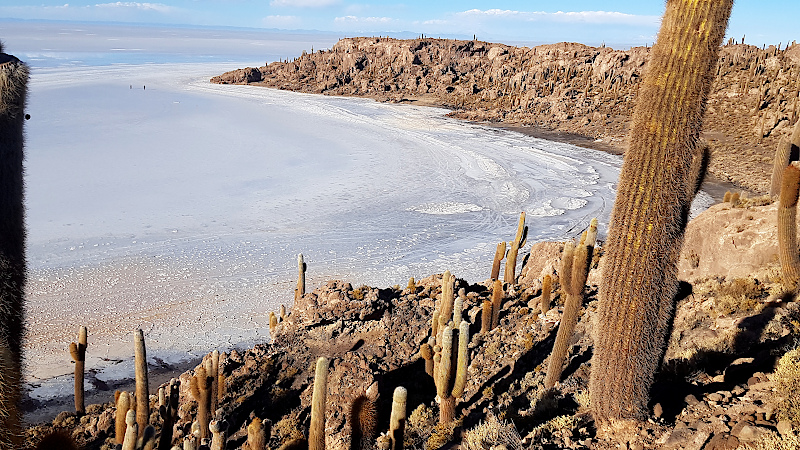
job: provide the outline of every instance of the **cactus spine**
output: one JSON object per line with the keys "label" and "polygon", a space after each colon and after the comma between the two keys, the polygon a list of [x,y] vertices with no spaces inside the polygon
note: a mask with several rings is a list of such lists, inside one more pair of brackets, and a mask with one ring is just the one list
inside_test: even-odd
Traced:
{"label": "cactus spine", "polygon": [[[561,283],[566,295],[565,307],[549,362],[545,382],[545,388],[552,388],[559,381],[568,352],[569,343],[579,318],[579,312],[583,302],[583,291],[588,274],[593,249],[597,234],[597,220],[593,219],[583,243],[573,250],[569,250],[572,262],[567,262],[566,255],[562,261]],[[567,254],[567,247],[563,253]],[[571,272],[567,272],[568,267]]]}
{"label": "cactus spine", "polygon": [[0,312],[3,318],[0,322],[0,348],[3,354],[0,363],[0,448],[20,448],[22,443],[21,414],[19,407],[21,399],[22,347],[24,332],[24,288],[26,276],[24,213],[23,196],[23,154],[24,138],[23,134],[24,112],[29,74],[28,67],[15,57],[3,53],[0,44],[0,162],[0,190],[3,194],[0,203],[0,216],[2,220],[0,230]]}
{"label": "cactus spine", "polygon": [[591,405],[601,433],[607,433],[615,422],[647,418],[649,391],[666,342],[666,333],[673,318],[673,300],[678,290],[677,267],[689,202],[691,163],[701,127],[701,118],[712,82],[720,45],[732,6],[732,0],[668,0],[658,39],[652,50],[648,66],[640,87],[631,125],[630,145],[624,159],[608,236],[594,341],[595,345],[590,384]]}
{"label": "cactus spine", "polygon": [[321,357],[317,360],[312,398],[311,421],[309,429],[309,450],[325,450],[325,426],[326,414],[325,410],[327,391],[328,361],[326,357]]}
{"label": "cactus spine", "polygon": [[507,243],[505,241],[497,244],[496,252],[494,257],[493,264],[491,272],[491,279],[495,280],[499,279],[499,274],[502,258],[503,260],[506,254]]}
{"label": "cactus spine", "polygon": [[87,344],[87,331],[86,327],[81,326],[79,330],[78,339],[78,343],[72,342],[70,345],[70,355],[75,363],[74,388],[74,399],[76,412],[80,414],[85,413],[84,392],[84,382],[85,356]]}
{"label": "cactus spine", "polygon": [[348,419],[351,428],[351,432],[349,450],[367,450],[372,448],[377,434],[377,408],[375,400],[368,394],[366,395],[362,394],[354,399],[349,410]]}
{"label": "cactus spine", "polygon": [[798,196],[800,189],[800,163],[794,162],[785,168],[782,178],[782,186],[778,211],[778,225],[779,259],[781,264],[783,284],[788,288],[794,290],[800,280],[800,257],[798,253],[796,223]]}
{"label": "cactus spine", "polygon": [[406,420],[407,400],[407,391],[404,387],[400,386],[394,389],[393,400],[390,418],[390,423],[389,434],[391,441],[391,450],[403,450],[404,434]]}
{"label": "cactus spine", "polygon": [[197,402],[198,407],[197,412],[197,422],[199,423],[201,440],[211,436],[209,428],[211,401],[211,396],[213,377],[209,376],[207,368],[202,365],[195,370],[195,374],[190,380],[190,391],[192,395]]}
{"label": "cactus spine", "polygon": [[505,283],[514,284],[516,280],[515,274],[517,258],[519,249],[524,246],[527,238],[528,228],[525,224],[526,213],[523,211],[520,215],[517,232],[514,240],[511,244],[506,261],[504,280]]}
{"label": "cactus spine", "polygon": [[[442,348],[441,353],[436,355],[439,360],[437,367],[435,381],[440,407],[440,423],[444,424],[452,422],[455,418],[455,408],[456,400],[462,396],[466,381],[468,363],[469,323],[463,320],[460,324],[458,337],[454,338],[452,325],[447,324],[442,333]],[[453,358],[454,339],[457,339],[458,351],[458,358]]]}
{"label": "cactus spine", "polygon": [[138,426],[138,430],[143,433],[149,422],[149,391],[148,372],[146,358],[146,349],[142,329],[137,329],[134,333],[135,361],[136,413],[136,419]]}
{"label": "cactus spine", "polygon": [[295,302],[305,294],[306,280],[306,274],[305,276],[307,266],[304,260],[302,253],[300,253],[297,258],[298,266],[298,278],[297,285],[295,293]]}

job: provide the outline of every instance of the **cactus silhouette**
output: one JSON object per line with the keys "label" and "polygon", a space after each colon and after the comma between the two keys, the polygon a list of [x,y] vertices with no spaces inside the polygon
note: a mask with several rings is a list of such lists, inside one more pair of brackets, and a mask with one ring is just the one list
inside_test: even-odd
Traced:
{"label": "cactus silhouette", "polygon": [[85,356],[87,344],[87,329],[81,325],[79,332],[78,343],[72,342],[70,345],[70,355],[75,363],[74,388],[75,404],[76,412],[81,414],[85,413],[84,392],[84,382]]}
{"label": "cactus silhouette", "polygon": [[139,432],[143,433],[149,422],[149,391],[148,372],[146,358],[146,349],[142,329],[137,329],[134,333],[135,363],[136,395],[136,420]]}
{"label": "cactus silhouette", "polygon": [[309,438],[308,440],[309,450],[325,450],[325,428],[326,414],[325,409],[327,393],[328,359],[324,357],[317,359],[312,399],[311,422],[309,428]]}
{"label": "cactus silhouette", "polygon": [[800,189],[800,163],[794,162],[786,166],[782,179],[782,186],[778,211],[778,228],[779,258],[781,266],[783,284],[789,289],[795,290],[800,280],[800,253],[798,255],[796,221],[798,197]]}
{"label": "cactus silhouette", "polygon": [[407,391],[404,387],[400,386],[394,389],[390,421],[389,435],[391,440],[391,450],[402,450],[403,447],[406,418]]}
{"label": "cactus silhouette", "polygon": [[528,228],[525,224],[526,213],[523,211],[520,215],[517,232],[515,237],[511,244],[506,260],[504,279],[504,283],[514,284],[516,280],[515,274],[517,258],[519,249],[524,246],[527,238]]}
{"label": "cactus silhouette", "polygon": [[0,448],[20,448],[22,434],[20,405],[21,397],[22,345],[24,334],[24,291],[26,276],[24,213],[23,196],[23,149],[24,145],[23,126],[29,68],[14,56],[3,53],[0,44],[0,162],[0,190],[3,194],[0,201],[0,298],[0,348],[2,354],[0,378]]}
{"label": "cactus silhouette", "polygon": [[605,248],[604,277],[600,287],[600,298],[594,335],[594,350],[590,383],[591,406],[601,434],[608,433],[618,421],[621,426],[628,420],[641,420],[647,417],[649,391],[664,352],[667,331],[673,319],[674,299],[678,291],[677,264],[687,218],[688,204],[691,200],[691,167],[701,127],[701,120],[717,63],[717,57],[732,5],[732,0],[668,0],[660,31],[639,89],[630,130],[629,147],[625,155]]}

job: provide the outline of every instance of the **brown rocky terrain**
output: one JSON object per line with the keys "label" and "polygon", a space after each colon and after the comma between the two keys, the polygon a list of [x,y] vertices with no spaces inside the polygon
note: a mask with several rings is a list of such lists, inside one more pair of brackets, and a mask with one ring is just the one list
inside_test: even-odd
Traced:
{"label": "brown rocky terrain", "polygon": [[[498,123],[547,137],[547,131],[571,137],[575,144],[613,151],[622,151],[634,100],[649,53],[649,48],[637,47],[626,50],[591,47],[574,43],[560,43],[527,48],[485,42],[433,39],[345,38],[328,50],[306,53],[292,61],[274,62],[263,67],[238,69],[213,78],[211,82],[249,84],[311,93],[368,97],[381,101],[406,102],[439,105],[452,109],[451,116],[468,120]],[[768,193],[772,159],[780,139],[788,134],[798,117],[800,85],[800,45],[762,48],[729,42],[721,50],[717,74],[704,119],[704,137],[709,143],[712,154],[710,173],[719,180],[728,181],[755,192]]]}
{"label": "brown rocky terrain", "polygon": [[[354,398],[378,382],[378,429],[387,431],[393,390],[399,385],[408,388],[405,448],[436,450],[440,448],[490,449],[502,443],[508,449],[675,449],[796,448],[799,415],[787,408],[787,378],[800,384],[800,364],[775,371],[781,356],[800,342],[800,306],[782,286],[779,268],[768,247],[765,258],[753,258],[753,248],[775,246],[776,209],[768,198],[754,198],[716,205],[690,222],[681,262],[681,278],[687,281],[664,362],[655,382],[650,419],[620,442],[598,439],[588,405],[587,387],[592,355],[591,329],[597,306],[596,294],[602,266],[602,246],[596,251],[581,313],[560,383],[551,391],[543,387],[545,363],[551,351],[562,312],[558,273],[562,243],[534,243],[516,284],[507,285],[498,327],[481,335],[481,303],[490,297],[490,281],[472,284],[457,279],[455,290],[463,289],[463,318],[471,324],[466,390],[456,408],[457,421],[452,426],[440,426],[433,379],[426,374],[420,348],[430,334],[432,314],[441,294],[441,275],[432,275],[404,288],[354,287],[343,281],[332,281],[297,299],[284,320],[278,324],[273,341],[222,356],[225,395],[214,415],[230,424],[228,448],[239,448],[246,442],[246,427],[256,416],[273,424],[268,448],[276,448],[308,432],[315,358],[325,355],[330,361],[327,394],[326,448],[348,449],[351,429],[346,416]],[[113,448],[115,407],[111,403],[88,406],[86,415],[63,412],[51,423],[30,427],[26,441],[31,448],[45,431],[62,428],[86,448]],[[179,443],[189,434],[198,406],[189,393],[191,370],[180,375],[180,405],[173,443]],[[544,274],[554,276],[554,304],[543,313],[538,308]],[[155,411],[150,420],[159,429],[161,420]],[[150,404],[154,412],[159,400],[153,394]],[[719,243],[725,244],[724,256],[719,256]]]}

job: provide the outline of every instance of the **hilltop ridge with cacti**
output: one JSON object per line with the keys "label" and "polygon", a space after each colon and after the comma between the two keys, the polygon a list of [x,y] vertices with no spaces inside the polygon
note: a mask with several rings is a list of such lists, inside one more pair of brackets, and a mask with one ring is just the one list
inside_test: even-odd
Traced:
{"label": "hilltop ridge with cacti", "polygon": [[[247,84],[311,93],[367,97],[381,101],[406,102],[439,105],[452,109],[450,116],[461,119],[502,124],[519,131],[553,130],[542,137],[559,139],[563,133],[582,136],[571,140],[579,145],[621,152],[625,147],[634,102],[651,50],[646,47],[617,50],[574,43],[547,44],[529,48],[487,42],[425,38],[403,40],[383,37],[343,38],[329,50],[306,53],[291,61],[279,61],[257,68],[237,69],[213,78],[211,82]],[[755,192],[769,193],[769,174],[774,152],[782,137],[787,137],[800,111],[800,45],[784,43],[762,48],[730,40],[720,48],[719,59],[704,118],[703,137],[708,141],[711,153],[710,174],[720,180],[731,182]]]}

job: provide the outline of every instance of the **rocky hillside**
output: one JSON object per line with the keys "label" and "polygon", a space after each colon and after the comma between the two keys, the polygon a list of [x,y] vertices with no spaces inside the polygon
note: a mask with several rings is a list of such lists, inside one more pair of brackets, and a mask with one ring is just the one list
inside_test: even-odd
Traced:
{"label": "rocky hillside", "polygon": [[[347,38],[340,41],[330,50],[305,53],[293,61],[275,62],[263,67],[238,69],[213,78],[214,83],[244,83],[311,93],[372,97],[380,101],[417,101],[445,106],[453,110],[451,116],[468,120],[498,122],[510,125],[522,125],[578,134],[622,148],[635,96],[649,53],[649,48],[639,47],[623,51],[571,43],[562,43],[526,48],[484,42],[431,39]],[[722,48],[716,79],[706,112],[704,136],[712,149],[711,174],[757,192],[767,192],[773,155],[781,137],[787,136],[799,113],[798,98],[800,91],[800,46],[759,48],[747,45],[730,43]]]}
{"label": "rocky hillside", "polygon": [[[552,391],[543,387],[546,365],[561,318],[563,297],[558,282],[562,243],[534,243],[516,284],[507,285],[497,327],[482,334],[482,304],[491,297],[490,281],[472,284],[456,279],[454,290],[463,301],[462,318],[470,323],[466,388],[456,406],[456,421],[447,426],[438,424],[439,409],[433,379],[427,374],[421,349],[431,333],[432,316],[442,297],[442,275],[433,275],[400,288],[354,287],[343,281],[332,281],[297,299],[275,330],[273,342],[221,356],[223,378],[220,404],[212,416],[229,424],[226,448],[244,448],[248,426],[258,418],[271,425],[267,448],[281,448],[301,436],[308,436],[315,361],[320,355],[329,358],[325,439],[328,450],[347,449],[353,432],[348,414],[355,399],[376,384],[378,431],[388,431],[393,389],[403,385],[408,391],[404,449],[456,448],[489,450],[502,443],[507,450],[537,449],[677,449],[796,448],[800,409],[795,390],[800,386],[800,349],[783,356],[800,342],[800,307],[782,287],[777,264],[771,257],[744,267],[755,246],[773,245],[777,208],[766,197],[716,205],[690,223],[681,263],[681,277],[693,283],[679,302],[665,361],[654,385],[650,419],[621,442],[598,439],[589,409],[587,389],[592,353],[591,325],[597,309],[596,293],[602,259],[602,247],[595,254],[580,316],[560,383]],[[26,440],[31,449],[48,430],[63,429],[87,449],[114,448],[116,406],[109,404],[88,406],[86,415],[63,412],[52,423],[29,428]],[[199,369],[181,374],[178,414],[173,443],[179,444],[192,433],[192,424],[198,417],[197,401],[191,396],[191,378]],[[543,276],[553,277],[553,303],[541,308]],[[152,395],[150,421],[161,434],[158,395]],[[742,264],[726,264],[718,259],[718,243],[725,243],[725,260]]]}

